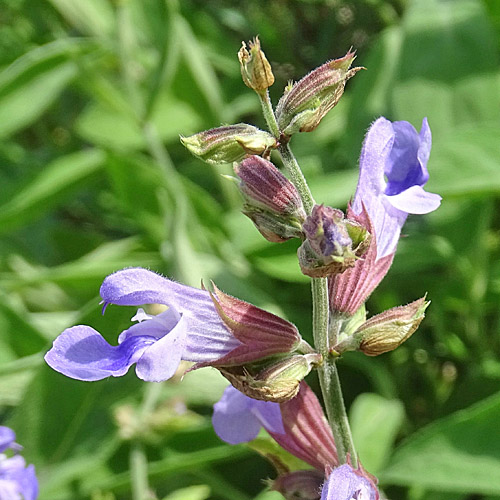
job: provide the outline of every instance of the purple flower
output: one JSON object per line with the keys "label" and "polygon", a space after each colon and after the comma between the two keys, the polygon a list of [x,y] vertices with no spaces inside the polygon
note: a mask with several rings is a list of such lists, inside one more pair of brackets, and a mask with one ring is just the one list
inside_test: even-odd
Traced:
{"label": "purple flower", "polygon": [[296,327],[291,323],[248,303],[225,294],[214,286],[214,293],[180,284],[142,268],[130,268],[116,272],[105,279],[100,290],[104,305],[103,310],[110,304],[134,306],[146,304],[162,304],[168,306],[167,310],[156,316],[147,315],[142,309],[131,319],[139,322],[119,334],[117,346],[110,345],[98,332],[89,326],[79,325],[65,330],[54,342],[52,349],[46,354],[45,359],[49,366],[69,377],[87,381],[99,380],[111,376],[123,376],[135,362],[137,376],[145,381],[157,382],[166,380],[173,376],[182,360],[198,363],[196,367],[211,365],[219,367],[240,366],[274,355],[294,352],[303,342]]}
{"label": "purple flower", "polygon": [[15,441],[15,434],[13,430],[8,427],[4,426],[0,426],[0,453],[3,453],[6,449],[15,447],[19,447]]}
{"label": "purple flower", "polygon": [[213,426],[216,433],[222,440],[230,444],[237,444],[254,440],[262,427],[271,432],[279,434],[284,434],[283,425],[279,403],[258,400],[247,397],[232,386],[228,386],[224,392],[222,397],[214,406],[214,410],[212,421]]}
{"label": "purple flower", "polygon": [[135,362],[138,377],[147,381],[162,381],[172,377],[182,360],[203,363],[208,363],[222,358],[241,344],[233,335],[220,318],[208,291],[193,288],[174,282],[143,268],[131,268],[119,271],[107,277],[101,287],[100,292],[105,307],[109,304],[133,306],[148,304],[163,304],[169,306],[166,311],[156,316],[150,316],[141,311],[135,317],[139,322],[121,333],[116,346],[112,346],[95,330],[89,326],[81,325],[67,329],[55,340],[52,348],[45,356],[46,362],[54,369],[71,378],[88,381],[100,380],[109,376],[123,376]]}
{"label": "purple flower", "polygon": [[360,215],[365,206],[374,228],[377,244],[377,260],[394,252],[403,226],[408,214],[425,214],[438,208],[442,199],[439,195],[426,192],[423,188],[429,177],[426,165],[429,157],[431,146],[431,132],[425,117],[423,121],[421,130],[418,134],[413,126],[405,121],[392,122],[382,117],[372,124],[366,136],[360,158],[360,176],[352,208],[355,214]]}
{"label": "purple flower", "polygon": [[409,213],[420,214],[431,212],[439,207],[441,199],[439,195],[425,192],[423,188],[429,177],[426,165],[429,157],[431,146],[431,134],[426,118],[423,122],[419,135],[410,123],[402,121],[392,123],[382,116],[372,124],[365,138],[360,159],[360,175],[354,200],[348,211],[348,217],[355,220],[367,228],[372,237],[369,247],[362,259],[358,260],[353,268],[329,279],[330,310],[350,315],[354,314],[368,298],[381,281],[390,268],[395,253],[401,230]]}
{"label": "purple flower", "polygon": [[334,440],[331,431],[320,404],[317,398],[306,382],[302,380],[297,396],[283,403],[264,402],[253,399],[239,392],[234,387],[228,387],[219,402],[214,405],[213,424],[216,433],[223,440],[231,444],[235,444],[252,440],[256,437],[262,426],[282,448],[313,466],[322,473],[328,468],[338,466],[338,458]]}
{"label": "purple flower", "polygon": [[11,500],[35,500],[38,495],[38,483],[35,474],[35,469],[33,465],[26,466],[25,460],[21,456],[17,455],[7,457],[3,452],[10,449],[16,453],[22,448],[15,442],[15,434],[10,428],[0,425],[0,499]]}
{"label": "purple flower", "polygon": [[377,491],[373,484],[365,477],[359,474],[347,463],[333,470],[324,484],[322,489],[321,500],[377,500],[379,496]]}

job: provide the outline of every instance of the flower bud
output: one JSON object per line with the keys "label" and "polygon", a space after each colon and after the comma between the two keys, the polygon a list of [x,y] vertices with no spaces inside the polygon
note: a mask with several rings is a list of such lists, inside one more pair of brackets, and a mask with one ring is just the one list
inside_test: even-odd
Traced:
{"label": "flower bud", "polygon": [[276,116],[279,127],[283,134],[290,136],[294,133],[313,131],[319,124],[321,120],[338,102],[343,94],[346,81],[363,68],[359,67],[349,69],[355,57],[354,52],[349,52],[342,58],[330,61],[315,69],[295,84],[289,84],[276,109]]}
{"label": "flower bud", "polygon": [[300,470],[281,475],[276,480],[272,482],[271,490],[280,492],[286,500],[319,500],[321,493],[321,487],[324,481],[324,474],[316,470]]}
{"label": "flower bud", "polygon": [[243,123],[210,129],[188,137],[181,137],[182,144],[193,154],[209,164],[231,163],[243,159],[246,154],[262,154],[268,150],[276,147],[276,140],[272,135],[253,126]]}
{"label": "flower bud", "polygon": [[258,37],[256,37],[253,42],[249,42],[249,49],[248,51],[245,42],[242,42],[242,47],[238,53],[238,58],[240,63],[242,78],[245,85],[259,93],[265,92],[274,82],[274,76],[270,65],[264,53],[261,49]]}
{"label": "flower bud", "polygon": [[244,394],[254,399],[276,402],[285,402],[295,397],[299,391],[300,383],[311,370],[322,362],[322,356],[316,352],[309,354],[293,354],[283,359],[277,360],[269,360],[263,364],[228,367],[217,367],[223,376],[227,378],[235,388]]}
{"label": "flower bud", "polygon": [[243,211],[254,223],[263,236],[271,242],[281,242],[294,237],[302,237],[302,225],[306,216],[299,193],[293,184],[270,162],[258,156],[250,156],[234,169],[240,180],[240,190],[245,200]]}
{"label": "flower bud", "polygon": [[354,337],[360,342],[358,349],[370,356],[375,356],[395,349],[406,340],[415,332],[425,316],[424,312],[430,303],[423,298],[421,298],[407,305],[393,308],[386,311],[371,318],[367,321],[354,333]]}
{"label": "flower bud", "polygon": [[310,216],[306,220],[302,226],[306,239],[298,250],[299,263],[304,274],[313,277],[324,277],[340,273],[353,266],[358,258],[365,252],[368,247],[370,236],[367,230],[361,224],[345,218],[342,211],[321,205],[315,205]]}

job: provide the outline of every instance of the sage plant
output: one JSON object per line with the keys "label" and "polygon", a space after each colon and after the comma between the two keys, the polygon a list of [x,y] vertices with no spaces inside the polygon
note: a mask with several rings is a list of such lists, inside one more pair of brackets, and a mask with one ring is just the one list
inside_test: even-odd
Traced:
{"label": "sage plant", "polygon": [[[266,455],[276,465],[277,475],[270,485],[288,500],[378,500],[377,479],[364,469],[357,456],[348,421],[337,370],[337,360],[345,351],[356,350],[372,357],[394,349],[411,336],[422,322],[428,302],[423,298],[367,318],[364,303],[389,270],[407,214],[425,214],[438,208],[441,197],[423,190],[428,178],[427,164],[431,147],[431,132],[425,117],[419,133],[407,121],[392,122],[380,116],[369,128],[361,151],[359,183],[346,211],[316,203],[289,144],[294,134],[313,131],[341,99],[347,81],[363,68],[351,67],[356,55],[350,51],[343,57],[325,63],[297,82],[289,84],[274,110],[267,89],[275,82],[272,70],[257,38],[238,52],[243,81],[259,97],[268,131],[243,123],[224,125],[180,139],[191,153],[211,165],[234,162],[235,179],[243,198],[242,211],[269,242],[278,243],[294,238],[301,241],[297,254],[301,271],[311,278],[313,346],[307,343],[292,323],[220,291],[215,284],[197,289],[172,281],[146,269],[131,268],[118,271],[104,279],[100,292],[105,308],[110,304],[136,306],[160,303],[163,312],[153,316],[140,308],[132,320],[138,322],[119,334],[117,345],[110,345],[95,329],[82,325],[67,329],[59,336],[45,358],[51,367],[69,377],[89,381],[124,375],[134,363],[138,378],[159,383],[174,376],[182,360],[194,363],[192,369],[213,366],[231,383],[214,407],[213,427],[221,439],[233,445],[255,439],[262,427],[282,449],[303,461],[304,469],[291,470],[270,452]],[[326,416],[317,397],[304,380],[311,370],[318,370]],[[271,154],[281,157],[284,173],[271,162]]]}

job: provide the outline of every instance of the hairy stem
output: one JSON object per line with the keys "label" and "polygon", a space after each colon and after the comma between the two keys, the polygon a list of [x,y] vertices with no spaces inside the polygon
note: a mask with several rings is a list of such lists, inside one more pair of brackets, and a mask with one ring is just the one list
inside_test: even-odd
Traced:
{"label": "hairy stem", "polygon": [[[330,354],[328,337],[329,317],[328,285],[326,278],[313,278],[311,284],[313,309],[313,335],[315,347],[324,357],[324,364],[318,368],[320,384],[325,405],[328,419],[336,444],[339,462],[346,463],[349,455],[352,466],[357,467],[357,459],[342,393],[335,360]],[[283,163],[288,172],[291,179],[300,194],[306,213],[310,214],[315,202],[306,180],[295,157],[286,141],[278,146]],[[279,129],[267,91],[265,94],[259,94],[267,124],[271,132],[278,140],[280,137]]]}
{"label": "hairy stem", "polygon": [[262,106],[263,114],[269,129],[276,139],[279,139],[280,133],[278,125],[274,113],[268,91],[267,91],[258,94]]}
{"label": "hairy stem", "polygon": [[335,361],[331,359],[323,364],[322,368],[319,371],[319,378],[325,404],[327,416],[335,439],[338,457],[340,464],[346,463],[349,455],[351,465],[356,468],[358,463],[351,432],[345,407],[337,368]]}

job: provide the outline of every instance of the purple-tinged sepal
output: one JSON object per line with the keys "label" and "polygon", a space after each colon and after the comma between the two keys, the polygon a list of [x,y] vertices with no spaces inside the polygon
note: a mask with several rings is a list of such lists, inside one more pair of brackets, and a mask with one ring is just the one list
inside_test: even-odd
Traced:
{"label": "purple-tinged sepal", "polygon": [[[215,367],[238,389],[254,399],[279,402],[288,400],[296,395],[300,382],[312,369],[322,362],[322,356],[315,352],[301,337],[295,325],[253,305],[225,294],[213,284],[214,291],[211,295],[215,308],[221,319],[240,345],[218,360],[207,364]],[[205,362],[195,366],[195,368],[205,366]]]}
{"label": "purple-tinged sepal", "polygon": [[[339,465],[334,439],[330,428],[317,397],[305,381],[301,381],[298,395],[292,399],[282,403],[257,401],[243,394],[233,387],[227,388],[220,402],[215,404],[213,422],[216,433],[225,441],[239,443],[249,441],[256,437],[262,426],[282,448],[322,473]],[[257,413],[257,424],[248,425],[249,413]],[[265,419],[262,413],[265,408],[269,413]],[[247,432],[247,428],[253,428],[252,432]]]}
{"label": "purple-tinged sepal", "polygon": [[299,132],[309,132],[314,130],[319,124],[322,119],[339,101],[343,93],[346,82],[359,71],[361,67],[350,68],[355,56],[354,52],[348,52],[344,57],[330,61],[312,71],[296,83],[288,85],[276,108],[276,117],[280,131],[286,136]]}
{"label": "purple-tinged sepal", "polygon": [[352,207],[348,207],[347,215],[350,220],[354,220],[367,230],[371,237],[368,243],[368,248],[360,259],[355,262],[354,266],[337,275],[329,276],[329,292],[330,310],[337,315],[353,316],[368,298],[389,270],[395,254],[390,254],[378,259],[377,254],[377,236],[369,215],[364,204],[360,215],[353,212]]}
{"label": "purple-tinged sepal", "polygon": [[281,493],[286,500],[320,500],[321,490],[324,480],[324,474],[314,469],[309,470],[299,470],[279,475],[278,478],[271,483],[270,489]]}
{"label": "purple-tinged sepal", "polygon": [[295,325],[277,316],[251,304],[226,294],[213,285],[213,293],[209,292],[216,310],[221,320],[240,344],[228,354],[210,365],[215,366],[233,366],[258,361],[276,355],[281,355],[294,352],[303,347],[305,343]]}
{"label": "purple-tinged sepal", "polygon": [[354,220],[345,219],[343,211],[322,205],[315,205],[311,214],[307,218],[302,227],[306,239],[298,250],[298,257],[300,266],[303,273],[311,277],[325,277],[343,272],[347,269],[354,266],[356,262],[368,249],[370,240],[370,235],[365,227]]}
{"label": "purple-tinged sepal", "polygon": [[320,403],[312,390],[304,380],[300,385],[300,389],[296,397],[286,402],[280,404],[284,433],[276,433],[271,430],[267,430],[273,438],[281,447],[323,473],[327,467],[333,468],[339,464],[334,438]]}
{"label": "purple-tinged sepal", "polygon": [[240,180],[239,188],[244,198],[243,213],[251,219],[257,228],[266,239],[273,242],[282,242],[295,237],[302,238],[302,224],[306,217],[301,198],[296,188],[271,162],[258,156],[253,155],[243,160],[240,164],[235,166],[235,172]]}
{"label": "purple-tinged sepal", "polygon": [[394,350],[411,336],[417,329],[424,318],[426,309],[430,303],[424,297],[409,304],[392,308],[372,317],[359,327],[353,336],[358,345],[358,349],[367,355],[374,356]]}
{"label": "purple-tinged sepal", "polygon": [[254,399],[279,403],[287,401],[295,397],[299,391],[300,383],[309,373],[313,369],[322,363],[322,355],[317,353],[308,354],[291,354],[283,358],[271,358],[260,363],[235,366],[217,367],[223,376],[237,389],[244,394]]}
{"label": "purple-tinged sepal", "polygon": [[324,484],[321,493],[321,500],[379,500],[379,494],[376,487],[371,480],[366,477],[361,470],[354,469],[348,464],[344,464],[331,472]]}
{"label": "purple-tinged sepal", "polygon": [[215,165],[219,164],[230,163],[241,160],[247,155],[258,154],[262,154],[276,147],[276,139],[270,134],[253,126],[243,123],[219,127],[204,131],[188,137],[181,137],[181,142],[191,153],[207,163]]}
{"label": "purple-tinged sepal", "polygon": [[269,87],[273,85],[274,81],[274,76],[270,65],[264,53],[261,49],[259,37],[256,37],[253,41],[248,43],[248,50],[245,42],[242,42],[242,46],[238,53],[238,57],[240,64],[242,78],[245,85],[254,90],[260,94],[265,93]]}

